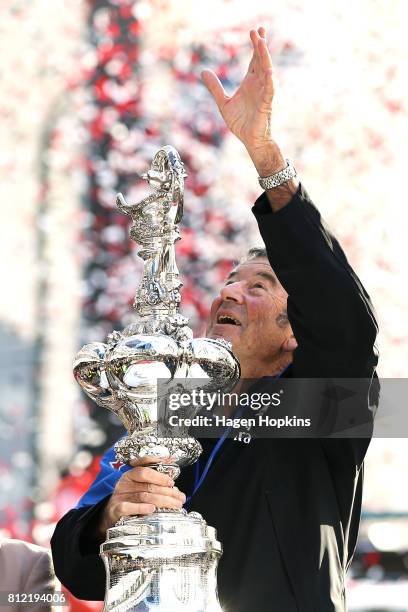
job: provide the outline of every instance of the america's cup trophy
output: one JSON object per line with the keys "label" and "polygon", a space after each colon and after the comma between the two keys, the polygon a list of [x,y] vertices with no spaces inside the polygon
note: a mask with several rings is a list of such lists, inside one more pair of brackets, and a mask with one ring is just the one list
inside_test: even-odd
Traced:
{"label": "america's cup trophy", "polygon": [[[138,253],[145,263],[134,304],[138,317],[122,331],[110,333],[106,343],[95,342],[84,346],[75,357],[74,374],[82,389],[100,406],[115,412],[129,433],[115,445],[117,460],[126,463],[140,457],[164,458],[162,462],[149,465],[176,478],[181,467],[196,462],[202,450],[201,445],[186,430],[175,437],[168,429],[158,428],[161,415],[166,412],[166,394],[176,383],[179,387],[200,379],[201,389],[230,391],[239,379],[239,365],[227,341],[202,338],[194,339],[187,319],[179,314],[181,284],[175,258],[174,242],[179,239],[178,225],[182,217],[185,170],[178,153],[172,146],[164,146],[155,154],[150,169],[141,177],[147,180],[153,191],[137,204],[128,204],[120,193],[117,197],[117,207],[134,220],[129,235],[142,246]],[[216,581],[217,563],[223,550],[214,530],[197,512],[160,508],[148,516],[123,517],[108,532],[100,551],[107,575],[104,611],[220,612]],[[187,409],[187,416],[192,417],[197,413],[197,406],[193,405]]]}

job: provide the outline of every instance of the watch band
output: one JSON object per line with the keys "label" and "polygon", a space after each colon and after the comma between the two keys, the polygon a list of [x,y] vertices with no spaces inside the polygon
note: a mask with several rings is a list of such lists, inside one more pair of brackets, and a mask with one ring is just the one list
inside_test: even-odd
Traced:
{"label": "watch band", "polygon": [[284,169],[272,175],[265,177],[258,177],[259,184],[264,190],[271,189],[278,187],[284,183],[297,176],[297,173],[295,167],[289,159],[286,159],[287,165]]}

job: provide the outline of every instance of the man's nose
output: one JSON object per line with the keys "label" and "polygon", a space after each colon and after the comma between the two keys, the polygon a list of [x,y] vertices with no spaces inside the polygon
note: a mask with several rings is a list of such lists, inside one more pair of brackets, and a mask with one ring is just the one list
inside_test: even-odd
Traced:
{"label": "man's nose", "polygon": [[238,282],[231,283],[223,287],[220,292],[220,296],[223,301],[232,300],[240,304],[244,303],[243,302],[243,282]]}

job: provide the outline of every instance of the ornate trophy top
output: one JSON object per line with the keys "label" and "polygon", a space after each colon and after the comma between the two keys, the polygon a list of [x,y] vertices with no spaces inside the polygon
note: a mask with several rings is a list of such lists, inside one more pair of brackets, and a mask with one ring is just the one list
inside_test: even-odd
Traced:
{"label": "ornate trophy top", "polygon": [[138,253],[145,263],[145,269],[133,305],[140,316],[155,319],[177,314],[180,302],[180,290],[181,284],[175,260],[174,243],[180,238],[178,226],[183,214],[184,184],[185,173],[184,166],[177,151],[167,144],[155,154],[150,169],[141,177],[147,180],[154,191],[137,204],[128,204],[122,194],[117,195],[117,206],[123,212],[132,217],[133,223],[130,233],[131,238],[143,246]]}

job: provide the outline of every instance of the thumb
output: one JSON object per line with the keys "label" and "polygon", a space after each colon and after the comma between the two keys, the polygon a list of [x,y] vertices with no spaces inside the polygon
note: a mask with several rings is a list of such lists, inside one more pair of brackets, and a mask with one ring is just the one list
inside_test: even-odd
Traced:
{"label": "thumb", "polygon": [[220,81],[214,72],[210,70],[203,70],[201,74],[202,79],[205,85],[215,100],[218,107],[221,111],[227,99],[228,98],[222,85]]}

